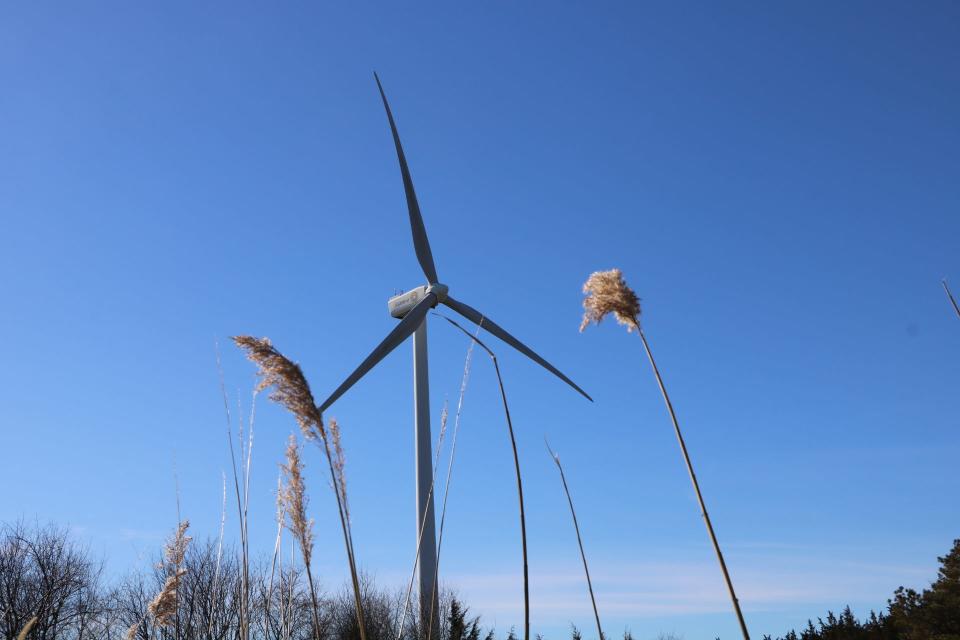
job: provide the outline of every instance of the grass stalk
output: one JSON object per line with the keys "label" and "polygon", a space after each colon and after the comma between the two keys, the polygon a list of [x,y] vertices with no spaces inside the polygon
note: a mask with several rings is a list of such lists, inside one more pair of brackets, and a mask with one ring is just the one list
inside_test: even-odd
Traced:
{"label": "grass stalk", "polygon": [[[226,477],[224,472],[222,472],[222,503],[221,518],[217,550],[215,570],[213,578],[213,588],[210,595],[210,606],[212,611],[217,586],[219,582],[219,578],[222,555],[222,549],[225,529],[226,513]],[[208,626],[208,636],[212,637],[213,616],[211,616]]]}
{"label": "grass stalk", "polygon": [[518,453],[513,426],[501,373],[496,355],[489,347],[477,337],[473,335],[455,321],[448,317],[438,313],[442,317],[459,329],[479,346],[485,350],[492,360],[497,378],[511,444],[514,462],[517,485],[522,546],[523,568],[524,612],[524,640],[529,640],[530,636],[529,611],[529,581],[528,556],[523,493],[522,480]]}
{"label": "grass stalk", "polygon": [[[257,391],[255,389],[251,398],[251,409],[247,426],[246,449],[246,457],[243,463],[243,527],[244,533],[243,538],[245,542],[243,546],[242,579],[243,577],[241,607],[244,614],[243,634],[242,640],[249,640],[250,626],[250,566],[249,511],[250,485],[250,476],[252,464],[252,448],[254,440],[254,424],[256,408]],[[242,412],[239,416],[239,420],[242,424]],[[238,406],[240,403],[240,397],[238,391]]]}
{"label": "grass stalk", "polygon": [[[238,525],[240,530],[241,546],[241,563],[247,556],[246,550],[247,544],[244,510],[240,486],[240,476],[237,466],[235,450],[233,443],[232,424],[231,412],[229,406],[229,398],[225,386],[224,376],[218,343],[215,342],[216,360],[227,425],[226,433],[230,455],[238,514]],[[244,605],[246,601],[244,597],[246,590],[246,570],[241,577],[242,586],[240,616],[240,627],[239,640],[247,640],[249,635],[247,631],[248,611]],[[242,422],[239,426],[241,442],[242,442]],[[241,450],[241,459],[244,454]]]}
{"label": "grass stalk", "polygon": [[[434,607],[438,600],[436,596],[439,589],[439,570],[448,499],[456,450],[457,438],[459,430],[464,398],[468,382],[473,350],[476,343],[471,340],[469,344],[465,359],[464,370],[461,382],[454,424],[454,428],[442,502],[440,524],[438,533],[436,563],[437,568],[431,590],[431,609],[428,629],[432,632],[433,626],[433,619],[435,614]],[[476,333],[479,334],[479,326]]]}
{"label": "grass stalk", "polygon": [[328,438],[324,435],[321,439],[328,463],[335,494],[345,542],[354,595],[357,619],[362,640],[366,640],[366,634],[364,614],[362,606],[361,590],[356,567],[352,536],[347,507],[345,482],[342,472],[342,464],[340,465],[341,473],[335,471],[336,464],[335,460],[342,460],[342,454],[337,446],[337,458],[333,457]]}
{"label": "grass stalk", "polygon": [[696,496],[701,512],[727,587],[744,640],[749,640],[749,635],[741,609],[721,550],[696,477],[680,428],[673,406],[645,335],[638,322],[634,322],[640,337],[652,368],[675,430],[676,435]]}
{"label": "grass stalk", "polygon": [[579,547],[581,557],[584,569],[598,633],[598,640],[604,640],[604,636],[599,616],[584,548],[576,514],[574,506],[565,475],[559,456],[553,452],[545,438],[546,447],[550,455],[553,459],[559,471],[570,509]]}
{"label": "grass stalk", "polygon": [[[279,610],[282,616],[283,611],[282,588],[282,538],[283,524],[285,520],[285,504],[283,499],[282,470],[278,473],[277,488],[277,510],[276,514],[277,522],[277,531],[274,549],[271,561],[271,567],[267,593],[265,599],[265,610],[268,614],[264,616],[264,638],[269,637],[269,615],[274,585],[274,579],[279,565],[281,583],[280,604]],[[281,631],[284,626],[281,619]]]}
{"label": "grass stalk", "polygon": [[[423,515],[419,524],[415,556],[410,578],[405,594],[397,630],[397,640],[401,640],[402,633],[405,625],[414,583],[422,549],[423,536],[428,515],[429,509]],[[447,408],[445,403],[441,416],[441,427],[438,439],[431,477],[432,481],[428,493],[427,502],[429,503],[433,498],[436,474],[438,467],[447,421]]]}
{"label": "grass stalk", "polygon": [[671,419],[680,448],[690,477],[703,518],[723,575],[744,640],[749,640],[749,635],[739,603],[696,478],[672,403],[644,332],[640,325],[639,318],[641,313],[640,300],[625,282],[619,269],[613,269],[605,272],[596,272],[590,275],[583,287],[583,292],[588,295],[583,302],[585,313],[579,330],[583,331],[591,322],[598,323],[605,317],[612,314],[619,323],[627,327],[628,332],[636,330],[640,337]]}
{"label": "grass stalk", "polygon": [[[259,366],[257,374],[261,379],[256,391],[274,387],[269,399],[282,405],[294,415],[306,439],[319,443],[326,457],[336,500],[352,582],[357,619],[361,640],[367,639],[360,589],[348,513],[345,501],[346,494],[342,474],[338,474],[335,468],[339,464],[342,471],[342,451],[334,457],[322,416],[313,396],[308,383],[300,367],[275,349],[268,338],[259,339],[249,336],[237,336],[232,339],[240,347],[246,351],[247,357]],[[313,588],[309,567],[307,567],[308,577]]]}
{"label": "grass stalk", "polygon": [[[175,620],[174,621],[174,636],[176,640],[180,640],[180,624],[179,589],[175,588],[173,592],[174,603],[173,604]],[[179,481],[176,469],[176,462],[174,456],[173,465],[173,471],[175,490],[176,509],[178,526],[182,523],[180,494]],[[179,563],[176,572],[179,573]]]}

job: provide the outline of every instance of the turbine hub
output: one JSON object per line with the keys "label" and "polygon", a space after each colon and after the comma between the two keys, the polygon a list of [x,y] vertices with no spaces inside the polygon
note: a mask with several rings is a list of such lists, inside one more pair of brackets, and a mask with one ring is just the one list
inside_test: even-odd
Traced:
{"label": "turbine hub", "polygon": [[447,286],[443,284],[437,283],[436,284],[432,284],[427,287],[426,293],[432,293],[437,296],[438,302],[441,303],[445,301],[448,295],[449,290]]}

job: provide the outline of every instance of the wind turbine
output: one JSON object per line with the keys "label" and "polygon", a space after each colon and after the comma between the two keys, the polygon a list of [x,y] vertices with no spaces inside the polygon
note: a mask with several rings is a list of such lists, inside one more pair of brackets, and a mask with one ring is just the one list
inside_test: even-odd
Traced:
{"label": "wind turbine", "polygon": [[434,587],[436,576],[436,551],[434,505],[432,493],[432,466],[426,318],[429,311],[439,304],[445,305],[516,349],[555,375],[590,401],[591,397],[560,371],[481,312],[449,295],[449,288],[439,281],[410,173],[391,110],[378,76],[374,74],[393,136],[405,191],[415,253],[428,283],[389,299],[388,306],[391,316],[401,320],[383,340],[324,402],[319,409],[323,412],[401,343],[413,334],[415,455],[418,536],[422,528],[419,579],[421,620],[428,620],[431,603],[438,612]]}

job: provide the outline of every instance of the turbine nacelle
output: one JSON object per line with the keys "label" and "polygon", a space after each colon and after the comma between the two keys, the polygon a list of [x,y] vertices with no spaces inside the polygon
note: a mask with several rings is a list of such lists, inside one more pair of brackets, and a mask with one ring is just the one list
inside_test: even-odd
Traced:
{"label": "turbine nacelle", "polygon": [[391,316],[398,319],[402,319],[411,310],[424,298],[429,294],[433,294],[437,299],[433,306],[435,307],[437,303],[442,303],[448,298],[448,286],[437,283],[435,284],[421,286],[393,297],[388,300],[388,308]]}

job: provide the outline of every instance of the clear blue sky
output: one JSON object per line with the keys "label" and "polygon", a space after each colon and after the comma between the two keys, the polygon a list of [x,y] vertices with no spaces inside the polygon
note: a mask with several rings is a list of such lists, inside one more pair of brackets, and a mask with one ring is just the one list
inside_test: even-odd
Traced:
{"label": "clear blue sky", "polygon": [[[562,488],[541,443],[547,433],[566,464],[594,572],[601,614],[611,633],[628,626],[643,640],[669,630],[690,638],[736,637],[736,628],[665,411],[638,341],[610,323],[579,336],[580,285],[591,271],[619,266],[644,300],[644,322],[677,407],[753,635],[780,633],[849,602],[860,616],[882,605],[897,585],[924,586],[960,528],[959,326],[938,283],[946,275],[960,290],[960,11],[955,3],[692,3],[415,5],[120,3],[17,4],[0,9],[0,329],[7,338],[0,375],[0,519],[26,518],[70,524],[117,573],[146,565],[175,521],[173,468],[196,535],[217,534],[222,471],[229,467],[213,342],[220,340],[229,393],[248,404],[254,370],[225,340],[235,333],[265,335],[302,364],[319,397],[327,395],[393,325],[384,302],[396,291],[422,283],[410,241],[401,181],[372,70],[379,70],[397,116],[441,277],[457,297],[485,311],[558,365],[595,396],[592,405],[495,340],[510,393],[527,487],[534,628],[558,639],[573,620],[591,636],[588,602]],[[443,577],[502,632],[522,622],[519,540],[510,451],[490,363],[477,355],[466,399],[442,567]],[[344,426],[358,560],[386,585],[404,582],[414,543],[410,348],[405,344],[331,410]],[[253,460],[253,541],[259,551],[271,547],[275,468],[294,421],[276,408],[259,404]],[[342,549],[319,454],[308,455],[322,580],[335,588],[345,576]],[[432,322],[430,350],[434,410],[455,399],[467,343],[449,327]]]}

